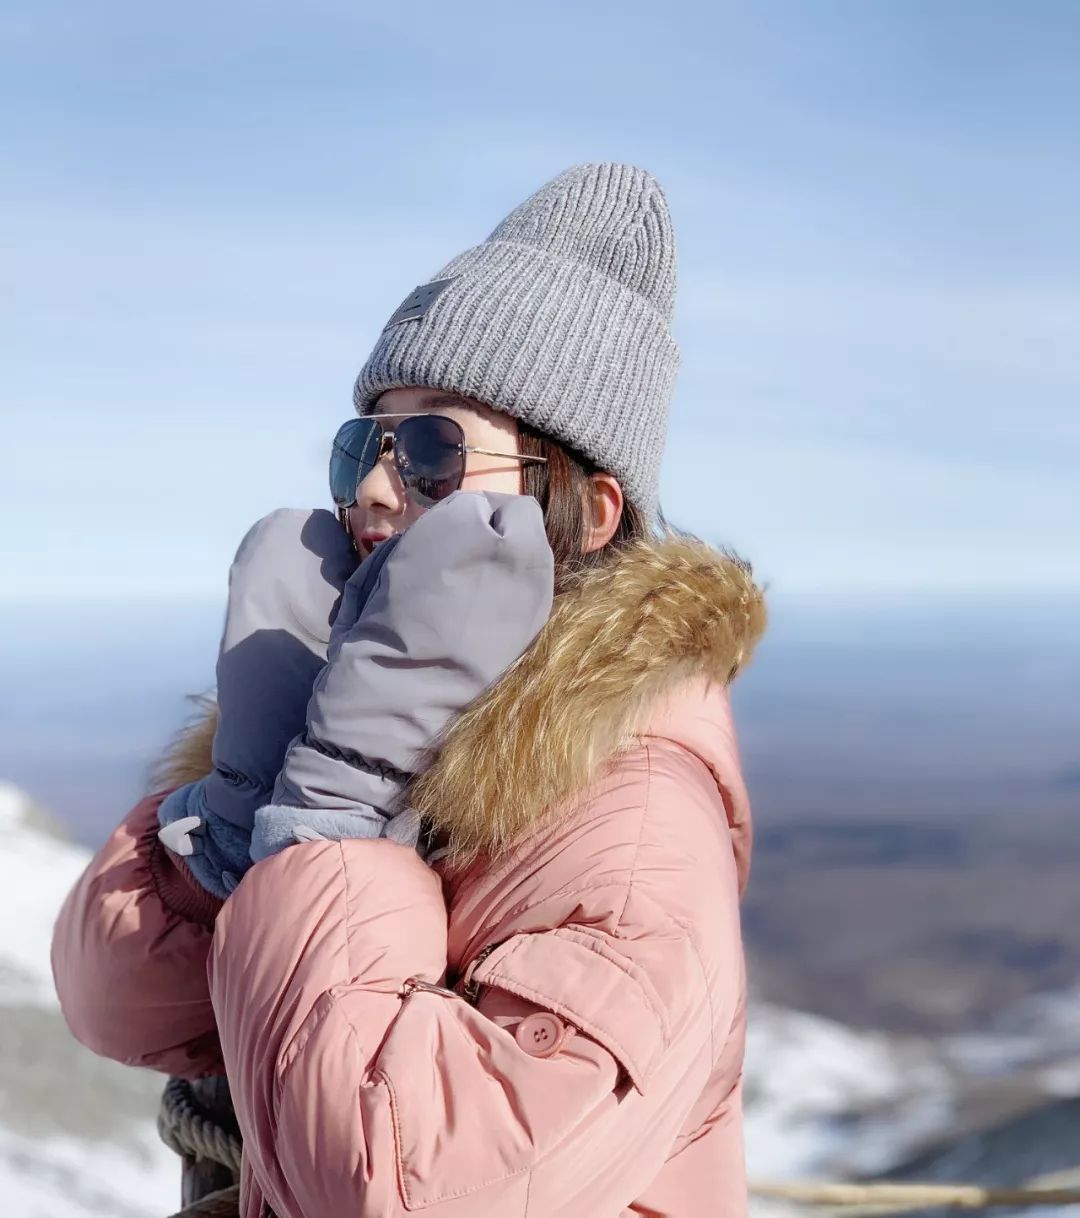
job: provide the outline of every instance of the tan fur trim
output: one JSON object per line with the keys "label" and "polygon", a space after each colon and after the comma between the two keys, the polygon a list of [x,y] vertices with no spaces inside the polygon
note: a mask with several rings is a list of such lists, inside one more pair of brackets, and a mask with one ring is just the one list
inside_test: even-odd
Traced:
{"label": "tan fur trim", "polygon": [[218,709],[215,699],[206,695],[188,695],[199,707],[194,718],[177,732],[163,756],[152,769],[147,787],[148,793],[158,794],[204,777],[213,769],[212,744],[218,721]]}
{"label": "tan fur trim", "polygon": [[749,566],[694,539],[674,535],[662,541],[635,544],[609,565],[585,573],[557,600],[553,613],[531,649],[449,727],[433,765],[412,783],[408,802],[431,821],[436,834],[449,845],[451,866],[467,865],[482,851],[495,858],[546,814],[589,785],[599,766],[629,742],[658,697],[682,680],[699,674],[726,685],[747,661],[766,624],[764,597],[753,581]]}

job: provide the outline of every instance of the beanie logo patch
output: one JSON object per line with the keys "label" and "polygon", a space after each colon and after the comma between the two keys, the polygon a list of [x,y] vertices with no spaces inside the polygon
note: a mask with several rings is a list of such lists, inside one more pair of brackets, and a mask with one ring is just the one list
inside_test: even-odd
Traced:
{"label": "beanie logo patch", "polygon": [[419,286],[405,299],[386,324],[383,330],[405,322],[419,320],[424,317],[437,298],[449,285],[455,277],[432,281]]}

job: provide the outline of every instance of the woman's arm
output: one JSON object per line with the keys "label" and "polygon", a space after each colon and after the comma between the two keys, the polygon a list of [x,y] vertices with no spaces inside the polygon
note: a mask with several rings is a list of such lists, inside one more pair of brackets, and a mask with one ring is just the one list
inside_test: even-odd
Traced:
{"label": "woman's arm", "polygon": [[[279,1218],[342,1213],[402,1217],[418,1207],[438,1218],[487,1218],[525,1211],[590,1216],[615,1213],[646,1190],[665,1162],[723,1048],[717,1030],[734,1017],[741,981],[735,875],[712,878],[731,892],[722,948],[706,970],[689,936],[645,896],[628,890],[624,916],[614,931],[571,919],[554,929],[514,935],[487,957],[474,976],[484,986],[478,1008],[453,995],[422,990],[400,996],[407,977],[443,982],[447,921],[439,879],[412,850],[385,839],[298,844],[254,867],[221,913],[210,963],[210,985],[238,1117],[254,1174]],[[551,1056],[542,1055],[569,1028],[577,1029]]]}
{"label": "woman's arm", "polygon": [[163,794],[145,798],[134,808],[95,855],[65,901],[54,927],[51,956],[53,974],[64,1017],[76,1039],[102,1056],[191,1079],[224,1071],[205,971],[215,916],[222,903],[203,890],[181,861],[159,842],[157,810]]}

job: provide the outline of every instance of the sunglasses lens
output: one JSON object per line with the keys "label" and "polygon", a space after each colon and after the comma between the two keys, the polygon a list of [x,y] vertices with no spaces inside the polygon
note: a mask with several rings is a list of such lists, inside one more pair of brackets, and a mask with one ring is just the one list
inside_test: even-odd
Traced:
{"label": "sunglasses lens", "polygon": [[460,487],[464,473],[464,437],[460,426],[452,419],[442,416],[417,415],[401,421],[395,429],[395,453],[403,483],[414,499],[424,507],[446,498]]}
{"label": "sunglasses lens", "polygon": [[358,484],[377,464],[383,429],[377,421],[365,418],[350,419],[340,427],[333,442],[329,468],[330,493],[337,507],[347,508],[355,502]]}

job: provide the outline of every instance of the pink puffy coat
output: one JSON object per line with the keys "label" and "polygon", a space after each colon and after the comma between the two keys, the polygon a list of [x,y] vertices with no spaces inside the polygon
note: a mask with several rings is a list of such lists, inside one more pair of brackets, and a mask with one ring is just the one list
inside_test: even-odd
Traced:
{"label": "pink puffy coat", "polygon": [[[456,722],[438,756],[413,791],[413,804],[435,821],[450,851],[429,867],[415,851],[384,839],[300,843],[253,866],[224,906],[197,888],[183,863],[156,838],[158,793],[139,802],[93,859],[64,904],[53,935],[53,970],[65,1017],[79,1041],[110,1058],[190,1078],[226,1072],[245,1146],[240,1207],[244,1218],[385,1218],[419,1211],[434,1218],[616,1218],[621,1215],[741,1216],[747,1208],[740,1105],[746,993],[738,904],[749,866],[751,830],[726,688],[764,628],[762,599],[743,567],[695,541],[670,540],[634,549],[563,596],[533,649]],[[207,771],[213,719],[187,737],[170,764],[173,786]]]}

